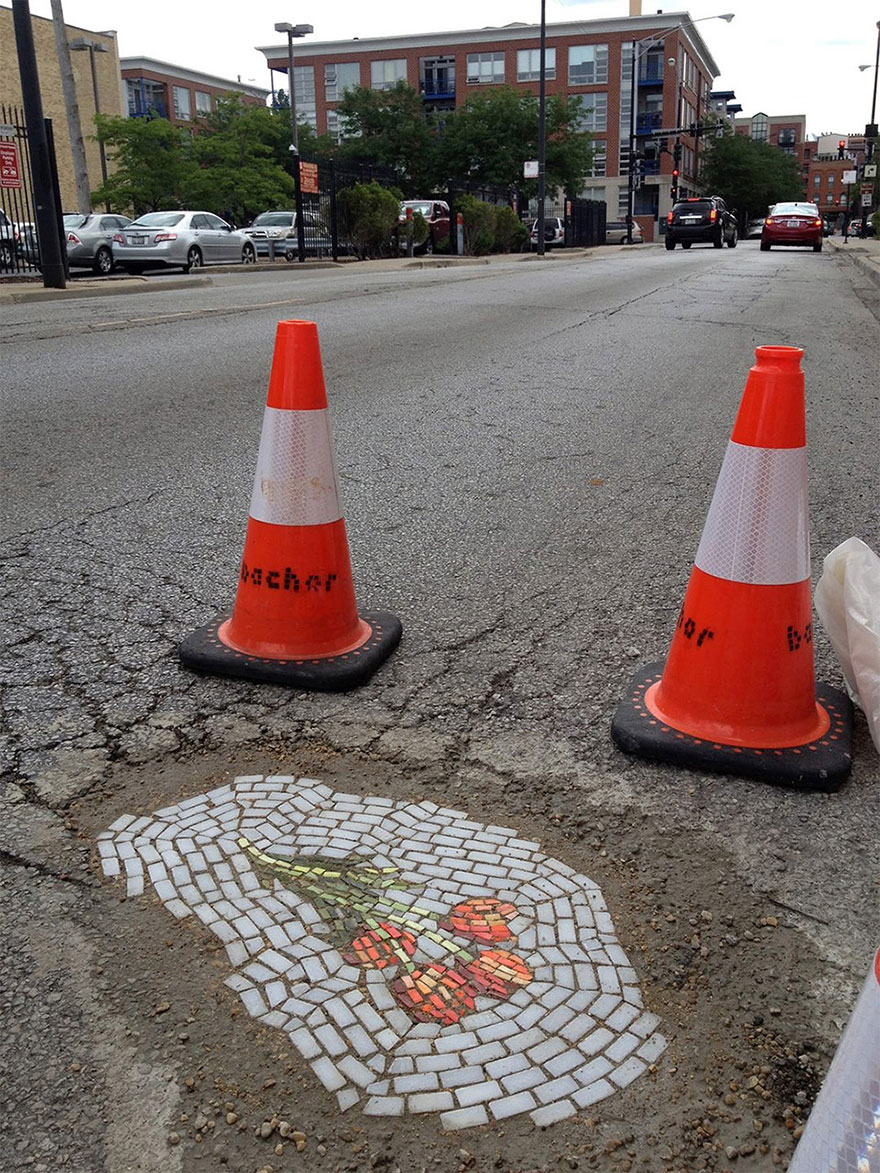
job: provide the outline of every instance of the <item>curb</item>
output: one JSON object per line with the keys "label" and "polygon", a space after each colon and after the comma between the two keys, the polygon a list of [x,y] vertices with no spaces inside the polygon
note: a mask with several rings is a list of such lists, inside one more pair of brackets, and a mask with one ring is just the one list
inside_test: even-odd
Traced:
{"label": "curb", "polygon": [[851,264],[860,270],[876,287],[880,289],[880,245],[873,242],[869,245],[857,238],[852,239],[858,243],[845,243],[828,237],[826,243],[830,244],[836,255],[842,255]]}
{"label": "curb", "polygon": [[0,304],[7,303],[15,304],[105,296],[112,294],[130,294],[155,292],[159,289],[187,289],[213,285],[211,277],[192,277],[163,280],[160,286],[143,277],[132,277],[116,278],[110,277],[94,282],[84,281],[71,284],[65,289],[45,288],[35,282],[18,288],[12,285],[0,287]]}

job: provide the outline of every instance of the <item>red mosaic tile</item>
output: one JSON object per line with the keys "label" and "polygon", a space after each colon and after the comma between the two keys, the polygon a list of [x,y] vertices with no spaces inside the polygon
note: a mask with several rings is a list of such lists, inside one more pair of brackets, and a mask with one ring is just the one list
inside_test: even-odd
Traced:
{"label": "red mosaic tile", "polygon": [[487,944],[493,944],[514,939],[514,933],[510,930],[508,922],[517,916],[517,910],[513,904],[490,897],[470,899],[456,906],[448,916],[439,922],[439,929]]}
{"label": "red mosaic tile", "polygon": [[403,959],[402,954],[410,958],[415,954],[416,940],[412,934],[385,922],[379,922],[377,928],[366,930],[354,939],[350,947],[341,954],[347,962],[367,968],[383,969],[388,966],[397,966]]}
{"label": "red mosaic tile", "polygon": [[451,1025],[459,1021],[462,1015],[472,1012],[475,1008],[475,992],[462,973],[442,965],[433,965],[400,976],[391,983],[391,989],[398,1004],[417,1020],[428,1022],[440,1022],[444,1025]]}

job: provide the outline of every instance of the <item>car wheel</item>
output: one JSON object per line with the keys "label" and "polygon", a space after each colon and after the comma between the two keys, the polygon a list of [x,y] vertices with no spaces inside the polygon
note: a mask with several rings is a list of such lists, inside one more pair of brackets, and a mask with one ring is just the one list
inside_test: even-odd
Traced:
{"label": "car wheel", "polygon": [[769,243],[762,240],[760,246],[761,251],[770,251],[770,247],[771,247]]}
{"label": "car wheel", "polygon": [[100,275],[108,275],[114,270],[114,262],[111,250],[103,246],[97,250],[93,261],[92,268],[95,274]]}
{"label": "car wheel", "polygon": [[736,247],[738,242],[738,236],[737,231],[735,228],[730,239],[727,243],[729,248],[732,249]]}
{"label": "car wheel", "polygon": [[666,249],[670,251],[674,250],[675,246],[675,241],[667,236],[665,240],[665,245]]}
{"label": "car wheel", "polygon": [[822,252],[822,243],[821,241],[813,246],[813,251],[817,253]]}
{"label": "car wheel", "polygon": [[193,246],[188,251],[186,259],[186,263],[183,267],[183,271],[188,273],[194,269],[202,268],[203,260],[201,252],[197,247]]}
{"label": "car wheel", "polygon": [[433,255],[434,251],[434,242],[432,237],[429,232],[429,234],[424,245],[423,251],[425,255]]}
{"label": "car wheel", "polygon": [[713,239],[712,243],[714,248],[719,249],[723,248],[724,242],[724,238],[723,229],[719,229],[717,236]]}
{"label": "car wheel", "polygon": [[12,268],[14,259],[14,249],[7,243],[3,241],[0,245],[0,268]]}
{"label": "car wheel", "polygon": [[253,246],[249,245],[244,245],[242,252],[242,264],[248,265],[256,263],[257,258]]}
{"label": "car wheel", "polygon": [[687,249],[691,248],[691,246],[692,242],[682,242],[682,247],[683,249]]}

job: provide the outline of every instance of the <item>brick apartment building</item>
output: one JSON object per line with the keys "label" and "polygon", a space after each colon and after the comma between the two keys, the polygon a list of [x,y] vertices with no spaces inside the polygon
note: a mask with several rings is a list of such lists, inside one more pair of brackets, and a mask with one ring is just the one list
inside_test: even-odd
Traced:
{"label": "brick apartment building", "polygon": [[163,117],[178,126],[192,128],[199,118],[209,115],[216,106],[217,98],[240,93],[244,104],[265,105],[270,91],[258,87],[205,74],[146,57],[122,58],[120,64],[126,112],[130,117]]}
{"label": "brick apartment building", "polygon": [[[93,139],[94,133],[95,98],[90,59],[94,61],[100,113],[118,116],[123,114],[118,50],[115,31],[98,32],[66,24],[65,35],[68,42],[84,40],[100,45],[103,51],[74,51],[70,53],[85,149],[89,186],[93,190],[101,184],[102,178],[99,146]],[[31,16],[44,116],[52,121],[62,204],[65,209],[77,209],[77,199],[73,157],[52,19]],[[0,104],[21,109],[22,99],[19,69],[11,8],[0,6]]]}
{"label": "brick apartment building", "polygon": [[[852,197],[852,184],[844,183],[844,176],[857,170],[864,161],[865,151],[864,134],[853,135],[833,134],[822,134],[814,144],[809,166],[806,188],[807,198],[818,205],[821,214],[833,219],[842,226],[843,216]],[[841,157],[840,142],[844,144]]]}
{"label": "brick apartment building", "polygon": [[738,117],[734,119],[734,133],[747,135],[756,141],[767,142],[796,157],[806,184],[814,144],[808,143],[806,133],[806,119],[804,115],[783,115],[771,116],[761,112],[749,117]]}
{"label": "brick apartment building", "polygon": [[[696,27],[681,28],[691,20],[685,12],[547,25],[545,70],[547,93],[582,97],[586,112],[581,125],[593,134],[596,147],[592,172],[580,196],[606,202],[608,220],[624,216],[627,209],[627,178],[634,41],[638,43],[636,122],[639,147],[647,156],[635,190],[635,211],[647,239],[652,239],[670,204],[671,156],[658,148],[667,144],[651,133],[699,122],[711,108],[709,96],[718,67]],[[295,41],[294,90],[298,117],[321,133],[341,134],[337,107],[346,90],[359,86],[383,90],[402,80],[420,92],[427,108],[436,111],[455,109],[473,95],[501,84],[537,94],[540,66],[540,26],[516,23],[501,27],[320,43]],[[696,189],[700,144],[694,136],[683,135],[680,190],[687,195]],[[271,69],[287,73],[287,43],[259,47]]]}

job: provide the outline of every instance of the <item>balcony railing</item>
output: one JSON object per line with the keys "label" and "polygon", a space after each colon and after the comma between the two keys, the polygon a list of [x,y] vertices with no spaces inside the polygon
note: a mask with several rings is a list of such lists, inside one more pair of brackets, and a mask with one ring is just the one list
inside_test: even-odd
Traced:
{"label": "balcony railing", "polygon": [[129,117],[146,119],[155,118],[168,118],[168,108],[166,103],[161,101],[145,102],[138,99],[134,100],[130,99],[128,105],[128,113]]}
{"label": "balcony railing", "polygon": [[663,117],[662,112],[645,112],[637,115],[636,124],[636,134],[643,134],[663,127]]}
{"label": "balcony railing", "polygon": [[662,63],[657,63],[651,61],[640,64],[638,72],[638,83],[641,85],[651,85],[662,84],[663,80],[664,72]]}
{"label": "balcony railing", "polygon": [[444,99],[454,99],[456,94],[454,77],[447,79],[432,79],[420,81],[420,91],[423,98],[431,100]]}

